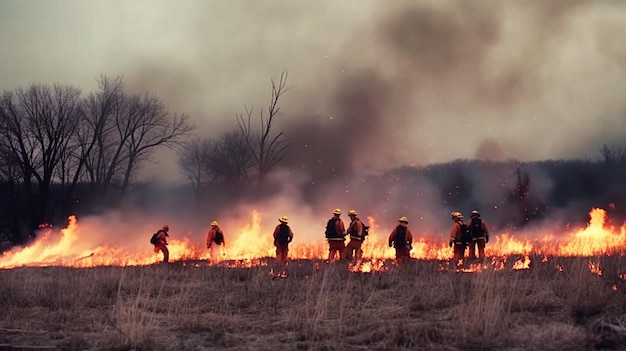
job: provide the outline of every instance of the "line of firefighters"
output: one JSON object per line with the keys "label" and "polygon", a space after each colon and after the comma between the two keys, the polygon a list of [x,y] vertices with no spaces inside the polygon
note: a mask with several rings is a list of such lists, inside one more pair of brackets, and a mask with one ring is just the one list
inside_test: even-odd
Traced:
{"label": "line of firefighters", "polygon": [[[329,249],[327,261],[331,262],[339,260],[344,260],[356,264],[360,263],[363,254],[362,245],[367,235],[367,227],[359,218],[356,210],[351,210],[347,213],[350,220],[347,230],[341,217],[342,211],[338,208],[333,211],[333,217],[329,219],[326,226],[325,235]],[[470,223],[464,223],[462,213],[458,211],[452,212],[451,217],[453,224],[450,233],[449,245],[453,250],[453,263],[455,267],[465,256],[465,250],[469,247],[469,259],[482,261],[485,257],[485,247],[489,240],[489,228],[487,224],[482,218],[478,210],[472,210]],[[396,264],[400,265],[409,260],[413,242],[413,235],[408,226],[408,218],[403,216],[398,219],[399,224],[392,230],[388,237],[388,245],[395,249]],[[273,234],[274,245],[276,249],[276,262],[285,263],[288,259],[289,245],[292,241],[294,234],[288,223],[288,216],[283,216],[278,219],[279,223],[275,228]],[[224,250],[226,244],[224,234],[217,221],[212,221],[207,236],[206,244],[213,262],[217,262],[225,255]],[[166,225],[157,231],[157,241],[154,245],[154,252],[163,252],[163,262],[167,263],[169,259],[169,253],[167,240],[169,227]],[[347,235],[350,239],[347,245],[345,242]]]}

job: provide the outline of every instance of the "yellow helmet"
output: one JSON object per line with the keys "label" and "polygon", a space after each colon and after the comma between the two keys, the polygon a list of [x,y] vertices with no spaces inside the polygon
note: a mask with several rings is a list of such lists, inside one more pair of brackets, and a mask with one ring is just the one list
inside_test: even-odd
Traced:
{"label": "yellow helmet", "polygon": [[408,220],[406,216],[403,216],[399,218],[398,221],[401,222],[408,223]]}
{"label": "yellow helmet", "polygon": [[342,213],[341,209],[337,208],[333,211],[333,214],[338,215],[342,214]]}
{"label": "yellow helmet", "polygon": [[455,211],[451,213],[451,218],[454,219],[462,219],[463,217],[462,213],[458,211]]}
{"label": "yellow helmet", "polygon": [[288,218],[287,216],[283,216],[279,218],[279,221],[283,223],[288,223]]}
{"label": "yellow helmet", "polygon": [[357,211],[352,209],[352,211],[351,209],[348,213],[349,216],[354,216],[358,215]]}
{"label": "yellow helmet", "polygon": [[214,220],[215,221],[213,221],[209,224],[212,226],[218,226],[218,222]]}

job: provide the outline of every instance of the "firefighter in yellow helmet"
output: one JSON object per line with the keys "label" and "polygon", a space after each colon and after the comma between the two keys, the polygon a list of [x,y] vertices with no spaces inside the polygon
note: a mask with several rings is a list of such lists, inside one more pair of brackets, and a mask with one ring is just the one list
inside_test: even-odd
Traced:
{"label": "firefighter in yellow helmet", "polygon": [[468,231],[467,227],[463,221],[463,217],[462,213],[458,211],[451,212],[451,219],[453,220],[453,224],[450,233],[449,246],[453,248],[453,266],[455,267],[459,265],[464,258],[465,253],[465,249],[471,239],[472,238],[467,238]]}
{"label": "firefighter in yellow helmet", "polygon": [[224,250],[225,248],[225,239],[224,234],[222,230],[219,226],[217,221],[213,220],[210,224],[211,227],[207,235],[207,247],[210,251],[210,258],[212,264],[219,263],[225,254]]}
{"label": "firefighter in yellow helmet", "polygon": [[278,219],[280,223],[276,226],[273,234],[274,244],[276,248],[276,261],[279,263],[286,263],[288,258],[288,248],[289,244],[293,239],[293,233],[291,229],[288,224],[288,216],[283,216]]}
{"label": "firefighter in yellow helmet", "polygon": [[399,224],[393,229],[389,236],[388,241],[389,247],[394,247],[396,255],[396,264],[401,265],[407,262],[410,258],[410,251],[412,247],[413,236],[411,231],[408,227],[408,221],[407,217],[403,216],[398,219]]}
{"label": "firefighter in yellow helmet", "polygon": [[358,215],[357,210],[351,210],[347,213],[351,220],[347,232],[350,238],[350,240],[346,246],[344,255],[344,259],[355,265],[360,263],[362,256],[362,250],[361,246],[365,238],[364,235],[364,225],[361,220],[357,217]]}
{"label": "firefighter in yellow helmet", "polygon": [[169,251],[167,247],[168,244],[167,239],[169,236],[168,232],[169,230],[169,226],[165,224],[162,228],[157,231],[157,242],[154,246],[154,252],[157,253],[160,251],[163,253],[163,263],[169,263]]}
{"label": "firefighter in yellow helmet", "polygon": [[342,213],[341,209],[337,208],[333,211],[333,217],[329,219],[326,226],[325,235],[327,242],[328,240],[329,249],[328,262],[334,261],[337,255],[339,259],[343,258],[345,249],[345,237],[346,235],[344,222],[340,217]]}

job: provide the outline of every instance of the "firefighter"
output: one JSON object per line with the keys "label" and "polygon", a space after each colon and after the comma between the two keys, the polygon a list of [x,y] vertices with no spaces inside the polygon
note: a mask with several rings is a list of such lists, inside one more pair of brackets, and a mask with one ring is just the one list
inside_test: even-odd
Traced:
{"label": "firefighter", "polygon": [[278,219],[280,223],[276,226],[273,234],[274,244],[276,248],[276,261],[280,263],[286,263],[288,256],[288,247],[289,243],[293,240],[293,233],[291,229],[288,225],[288,216],[283,216]]}
{"label": "firefighter", "polygon": [[484,261],[485,255],[485,244],[489,242],[489,231],[487,223],[482,219],[480,214],[478,210],[473,210],[470,216],[471,220],[468,225],[470,232],[472,235],[472,240],[469,244],[469,259],[476,259],[476,248],[478,248],[478,257],[481,262]]}
{"label": "firefighter", "polygon": [[389,236],[388,241],[389,247],[394,247],[396,256],[396,265],[402,265],[410,259],[410,251],[412,248],[412,242],[413,238],[412,233],[408,227],[408,221],[407,217],[403,216],[398,219],[399,224],[393,229]]}
{"label": "firefighter", "polygon": [[207,247],[210,251],[210,258],[212,263],[218,263],[222,258],[225,254],[224,250],[225,248],[225,239],[224,234],[220,227],[219,228],[218,222],[214,220],[210,224],[211,228],[207,235]]}
{"label": "firefighter", "polygon": [[337,256],[341,259],[344,255],[345,247],[345,226],[343,221],[340,217],[342,213],[341,209],[337,208],[333,212],[333,217],[328,220],[325,233],[326,240],[327,240],[329,245],[329,249],[328,262],[331,262],[335,260],[335,256]]}
{"label": "firefighter", "polygon": [[450,232],[449,246],[453,248],[453,263],[455,267],[463,260],[467,243],[464,240],[463,235],[463,231],[467,228],[463,221],[463,217],[462,213],[458,211],[451,212],[451,218],[454,222]]}
{"label": "firefighter", "polygon": [[361,247],[364,239],[364,226],[361,220],[357,216],[358,214],[356,210],[351,210],[347,213],[351,220],[347,232],[350,238],[345,250],[344,259],[350,262],[350,263],[357,264],[361,262],[362,255],[362,251]]}
{"label": "firefighter", "polygon": [[160,251],[163,253],[163,263],[169,263],[169,251],[167,247],[168,243],[166,238],[169,237],[168,230],[169,232],[169,226],[165,224],[162,228],[157,231],[157,242],[154,246],[154,252],[157,253]]}

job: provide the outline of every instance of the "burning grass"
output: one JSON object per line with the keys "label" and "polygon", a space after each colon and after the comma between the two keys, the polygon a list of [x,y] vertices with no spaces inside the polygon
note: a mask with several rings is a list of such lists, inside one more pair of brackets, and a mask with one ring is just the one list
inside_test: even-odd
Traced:
{"label": "burning grass", "polygon": [[590,258],[530,256],[529,268],[512,271],[512,262],[507,263],[507,269],[497,270],[491,264],[471,273],[442,269],[448,262],[436,260],[413,260],[401,268],[384,261],[385,270],[368,273],[351,272],[343,261],[330,264],[320,260],[293,260],[286,266],[277,265],[268,257],[249,267],[209,266],[203,261],[182,261],[166,266],[70,268],[65,267],[23,268],[0,271],[0,307],[3,312],[0,322],[0,344],[55,346],[67,350],[103,349],[110,350],[187,350],[238,349],[273,350],[277,349],[352,350],[426,349],[437,350],[562,350],[623,349],[626,345],[626,282],[622,277],[626,269],[623,255],[605,255],[591,258],[595,271],[590,268]]}

